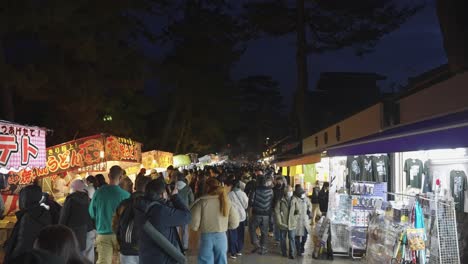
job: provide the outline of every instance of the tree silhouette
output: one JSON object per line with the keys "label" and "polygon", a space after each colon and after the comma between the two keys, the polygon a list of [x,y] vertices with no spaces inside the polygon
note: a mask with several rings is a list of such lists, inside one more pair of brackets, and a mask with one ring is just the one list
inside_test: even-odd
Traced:
{"label": "tree silhouette", "polygon": [[355,1],[339,0],[297,0],[293,1],[281,0],[266,0],[268,1],[250,2],[244,6],[246,17],[260,37],[264,33],[269,35],[278,36],[294,33],[296,34],[296,41],[297,87],[295,97],[295,111],[299,127],[300,137],[304,137],[306,132],[305,103],[305,93],[308,88],[307,63],[307,53],[319,53],[349,47],[353,47],[358,55],[362,55],[373,50],[379,39],[386,34],[397,29],[410,17],[422,8],[421,4],[403,5],[391,0],[376,1],[372,0]]}

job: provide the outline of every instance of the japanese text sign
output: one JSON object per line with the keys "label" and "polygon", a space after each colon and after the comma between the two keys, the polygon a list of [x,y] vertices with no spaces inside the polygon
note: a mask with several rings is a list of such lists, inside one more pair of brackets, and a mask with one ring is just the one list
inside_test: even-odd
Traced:
{"label": "japanese text sign", "polygon": [[46,166],[46,131],[44,128],[24,126],[0,121],[0,167],[8,169],[16,169],[29,167],[32,168],[42,168]]}
{"label": "japanese text sign", "polygon": [[130,139],[119,137],[111,136],[106,137],[105,149],[106,153],[106,157],[108,161],[119,161],[136,162],[140,163],[142,159],[141,147],[141,143],[139,143]]}

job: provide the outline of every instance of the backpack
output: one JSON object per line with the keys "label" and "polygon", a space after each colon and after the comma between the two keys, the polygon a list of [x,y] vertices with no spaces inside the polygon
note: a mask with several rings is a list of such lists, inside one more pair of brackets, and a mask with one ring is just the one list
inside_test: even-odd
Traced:
{"label": "backpack", "polygon": [[136,228],[135,221],[135,203],[132,199],[128,199],[123,201],[118,210],[123,206],[124,208],[118,220],[117,226],[116,235],[121,251],[123,255],[133,255],[138,254],[138,232]]}

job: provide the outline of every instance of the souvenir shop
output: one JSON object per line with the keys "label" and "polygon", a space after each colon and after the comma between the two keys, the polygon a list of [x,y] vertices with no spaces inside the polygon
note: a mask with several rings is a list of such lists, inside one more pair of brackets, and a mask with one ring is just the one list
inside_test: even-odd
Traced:
{"label": "souvenir shop", "polygon": [[390,129],[369,137],[329,148],[326,152],[330,157],[330,201],[328,218],[330,222],[331,242],[335,255],[349,256],[356,258],[364,257],[367,263],[435,263],[452,264],[467,263],[463,255],[465,242],[468,232],[466,227],[468,207],[466,200],[467,195],[468,148],[468,140],[466,136],[468,132],[468,114],[462,113]]}

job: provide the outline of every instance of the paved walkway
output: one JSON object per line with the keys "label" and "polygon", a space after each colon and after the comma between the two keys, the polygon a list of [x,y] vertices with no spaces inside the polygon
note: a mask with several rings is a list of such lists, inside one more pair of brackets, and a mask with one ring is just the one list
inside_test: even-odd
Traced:
{"label": "paved walkway", "polygon": [[[250,243],[247,232],[246,233],[246,241],[243,255],[234,260],[228,258],[230,264],[253,264],[251,263],[260,264],[295,264],[304,263],[311,264],[309,263],[320,264],[352,264],[350,263],[358,264],[362,262],[358,261],[354,261],[350,258],[345,258],[335,257],[335,260],[331,261],[323,260],[316,260],[312,258],[312,240],[308,239],[306,247],[306,254],[293,260],[288,259],[281,256],[281,252],[279,246],[275,246],[273,242],[273,238],[269,238],[268,243],[268,248],[269,252],[265,255],[260,255],[256,253],[250,253],[253,248]],[[193,249],[188,252],[188,263],[194,264],[197,263],[198,243],[198,234],[193,232],[192,231],[190,239],[190,248]]]}

